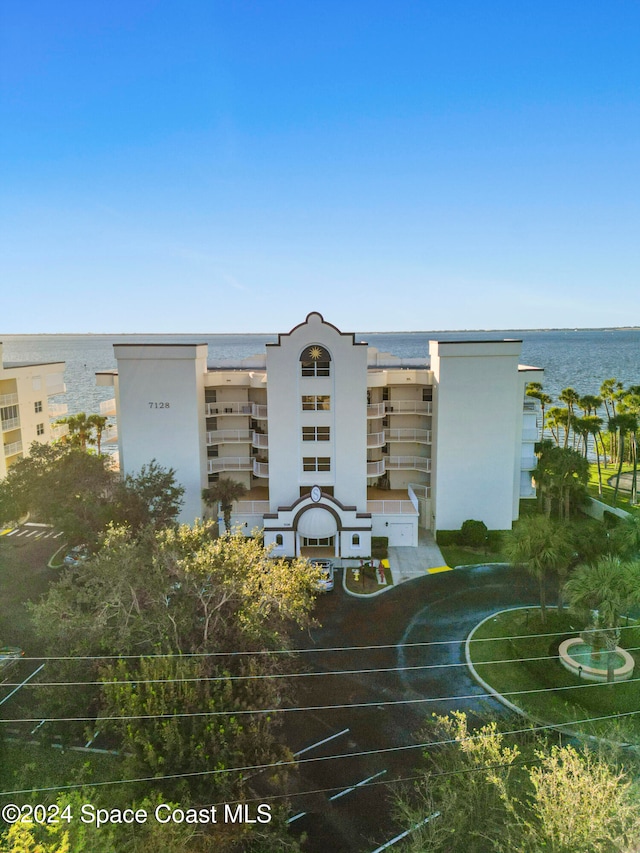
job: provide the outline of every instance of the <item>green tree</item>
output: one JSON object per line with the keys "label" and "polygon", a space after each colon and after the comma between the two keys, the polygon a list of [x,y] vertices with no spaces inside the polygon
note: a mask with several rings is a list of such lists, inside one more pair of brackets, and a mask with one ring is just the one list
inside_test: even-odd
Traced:
{"label": "green tree", "polygon": [[113,499],[114,509],[112,516],[114,522],[127,525],[136,531],[148,525],[158,529],[174,523],[183,504],[184,487],[175,483],[175,469],[161,467],[154,458],[150,463],[143,465],[138,473],[126,475],[115,491]]}
{"label": "green tree", "polygon": [[526,395],[538,400],[541,407],[541,422],[542,424],[540,437],[540,441],[544,441],[545,414],[545,410],[552,402],[552,398],[544,392],[541,383],[535,382],[531,382],[527,384]]}
{"label": "green tree", "polygon": [[217,517],[217,509],[219,503],[224,517],[225,530],[229,533],[231,526],[231,515],[233,503],[239,500],[246,494],[247,490],[244,485],[228,478],[221,478],[215,483],[202,491],[202,498],[207,506],[214,508]]}
{"label": "green tree", "polygon": [[615,556],[607,555],[593,563],[582,564],[575,569],[565,586],[565,590],[571,609],[590,625],[588,632],[592,645],[597,645],[602,640],[607,650],[607,681],[613,681],[614,661],[613,653],[620,637],[619,625],[621,616],[633,606],[640,603],[640,563],[625,563]]}
{"label": "green tree", "polygon": [[495,723],[488,723],[473,731],[464,713],[455,712],[446,717],[434,717],[421,737],[425,740],[449,742],[436,752],[430,748],[425,754],[430,768],[412,789],[396,795],[396,814],[403,826],[415,827],[431,814],[434,818],[413,831],[398,849],[410,853],[538,853],[635,853],[640,830],[640,794],[629,769],[617,763],[613,757],[556,745],[536,736],[524,736],[520,743],[508,742]]}
{"label": "green tree", "polygon": [[[538,581],[542,622],[546,622],[546,581],[554,572],[563,583],[569,567],[573,551],[569,530],[567,526],[541,515],[533,515],[520,520],[505,545],[505,552],[510,562],[515,566],[523,566]],[[562,595],[558,594],[558,609],[562,610]]]}
{"label": "green tree", "polygon": [[615,505],[617,501],[617,497],[619,489],[619,484],[625,457],[625,438],[630,434],[635,435],[638,427],[638,417],[632,412],[619,413],[609,420],[609,432],[618,436],[618,469],[616,477],[616,482],[613,499]]}
{"label": "green tree", "polygon": [[69,431],[63,442],[79,448],[83,450],[87,450],[87,445],[95,443],[93,433],[95,426],[92,420],[92,416],[87,416],[85,412],[79,412],[79,413],[58,419],[55,424],[64,424],[68,425]]}
{"label": "green tree", "polygon": [[[107,416],[102,416],[98,414],[92,414],[87,417],[87,422],[95,432],[95,442],[98,454],[101,454],[102,436],[105,430],[108,420]],[[95,443],[93,437],[91,443]]]}
{"label": "green tree", "polygon": [[534,472],[534,477],[542,493],[546,514],[551,515],[555,504],[557,517],[568,519],[573,511],[583,502],[586,496],[586,488],[589,478],[589,463],[581,454],[570,448],[553,447],[544,441],[539,449],[537,466]]}

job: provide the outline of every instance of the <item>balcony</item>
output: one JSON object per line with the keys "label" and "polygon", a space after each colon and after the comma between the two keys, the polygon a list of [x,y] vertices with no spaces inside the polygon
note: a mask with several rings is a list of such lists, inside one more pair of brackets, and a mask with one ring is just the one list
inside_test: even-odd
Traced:
{"label": "balcony", "polygon": [[19,416],[11,418],[2,419],[1,424],[2,432],[20,428],[20,420]]}
{"label": "balcony", "polygon": [[252,403],[251,406],[251,414],[254,419],[261,420],[266,420],[268,417],[268,409],[267,405]]}
{"label": "balcony", "polygon": [[391,400],[386,402],[386,411],[391,414],[413,414],[430,415],[432,412],[432,401],[406,400]]}
{"label": "balcony", "polygon": [[227,429],[223,430],[207,431],[206,436],[206,442],[208,446],[218,445],[224,443],[250,443],[252,438],[252,430],[246,429]]}
{"label": "balcony", "polygon": [[216,417],[228,415],[243,416],[249,416],[255,419],[267,419],[267,405],[261,405],[247,401],[228,401],[226,402],[207,403],[205,406],[205,415],[208,417]]}
{"label": "balcony", "polygon": [[117,441],[118,437],[117,424],[111,424],[104,429],[101,437],[101,441],[108,443]]}
{"label": "balcony", "polygon": [[534,455],[523,455],[521,458],[521,471],[532,471],[536,468],[538,460]]}
{"label": "balcony", "polygon": [[56,404],[49,404],[48,409],[48,415],[50,419],[63,417],[68,414],[68,408],[67,404],[61,403],[63,404],[58,403]]}
{"label": "balcony", "polygon": [[432,430],[402,428],[400,429],[387,429],[385,432],[386,442],[406,442],[431,444],[432,440]]}
{"label": "balcony", "polygon": [[99,407],[101,416],[116,416],[116,403],[115,398],[111,398],[111,399],[101,402]]}
{"label": "balcony", "polygon": [[46,386],[46,396],[52,396],[66,393],[66,386],[61,376],[55,375],[56,376],[47,377]]}
{"label": "balcony", "polygon": [[223,457],[211,458],[207,460],[207,469],[208,473],[217,473],[227,471],[251,471],[253,466],[253,460],[248,457]]}
{"label": "balcony", "polygon": [[522,434],[522,441],[533,442],[537,442],[539,435],[538,429],[523,429]]}
{"label": "balcony", "polygon": [[413,456],[389,456],[386,460],[386,470],[406,470],[410,469],[426,472],[431,472],[431,459],[425,457]]}
{"label": "balcony", "polygon": [[58,440],[69,434],[69,428],[68,424],[59,424],[51,426],[50,430],[51,440]]}
{"label": "balcony", "polygon": [[[270,506],[269,501],[263,501],[258,500],[254,501],[239,501],[234,504],[234,514],[243,515],[262,515],[270,511]],[[260,465],[265,463],[256,463]]]}
{"label": "balcony", "polygon": [[383,401],[382,403],[370,404],[367,405],[367,418],[380,418],[384,417],[385,413],[385,404]]}
{"label": "balcony", "polygon": [[416,510],[411,500],[374,500],[372,501],[367,501],[367,512],[373,515],[402,514],[406,514],[417,515]]}
{"label": "balcony", "polygon": [[11,393],[9,394],[0,395],[0,408],[9,406],[18,405],[18,397],[17,393]]}
{"label": "balcony", "polygon": [[263,478],[269,478],[269,467],[268,463],[264,462],[260,462],[256,460],[253,460],[253,473],[256,477]]}
{"label": "balcony", "polygon": [[22,452],[23,448],[22,441],[17,441],[12,443],[4,445],[4,450],[5,458]]}
{"label": "balcony", "polygon": [[370,462],[367,462],[367,477],[375,477],[380,476],[385,473],[385,461],[383,458],[382,460]]}
{"label": "balcony", "polygon": [[371,433],[367,435],[367,449],[376,448],[384,446],[385,442],[385,434],[382,430],[381,432]]}
{"label": "balcony", "polygon": [[253,447],[260,449],[268,449],[268,435],[252,431],[252,435],[251,442]]}

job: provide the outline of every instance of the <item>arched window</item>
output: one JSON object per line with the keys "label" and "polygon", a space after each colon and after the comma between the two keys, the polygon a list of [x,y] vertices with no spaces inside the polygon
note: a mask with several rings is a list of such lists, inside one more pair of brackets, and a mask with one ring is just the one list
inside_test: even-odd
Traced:
{"label": "arched window", "polygon": [[277,533],[275,539],[275,544],[278,548],[279,547],[283,546],[283,535],[279,533]]}
{"label": "arched window", "polygon": [[360,535],[358,534],[353,534],[352,537],[352,546],[355,547],[359,547],[360,545]]}
{"label": "arched window", "polygon": [[315,344],[305,347],[300,356],[301,368],[301,373],[302,377],[326,377],[330,376],[330,367],[331,357],[328,351],[321,345]]}

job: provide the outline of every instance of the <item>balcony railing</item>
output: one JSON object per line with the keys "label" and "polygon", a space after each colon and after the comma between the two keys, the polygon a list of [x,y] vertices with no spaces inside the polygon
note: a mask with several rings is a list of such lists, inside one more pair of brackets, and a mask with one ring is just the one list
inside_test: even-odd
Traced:
{"label": "balcony railing", "polygon": [[14,405],[18,405],[18,397],[17,393],[12,393],[8,394],[0,395],[0,407],[5,407]]}
{"label": "balcony railing", "polygon": [[522,434],[522,440],[525,441],[534,441],[534,442],[538,440],[539,433],[537,429],[523,429]]}
{"label": "balcony railing", "polygon": [[207,445],[210,446],[225,443],[250,443],[252,439],[252,431],[248,429],[240,430],[227,429],[225,430],[207,431],[206,436]]}
{"label": "balcony railing", "polygon": [[423,457],[413,456],[389,456],[386,460],[386,466],[387,470],[391,470],[412,469],[427,472],[431,472],[431,459]]}
{"label": "balcony railing", "polygon": [[249,457],[218,457],[216,458],[211,458],[207,460],[207,467],[208,473],[216,473],[226,471],[248,471],[252,470],[253,460]]}
{"label": "balcony railing", "polygon": [[374,500],[372,501],[367,501],[367,512],[374,515],[393,514],[405,514],[414,516],[418,513],[410,500]]}
{"label": "balcony railing", "polygon": [[521,471],[531,471],[535,469],[538,461],[536,457],[527,455],[528,456],[522,456],[521,461]]}
{"label": "balcony railing", "polygon": [[51,440],[58,440],[62,438],[68,434],[69,430],[68,424],[59,424],[55,425],[52,425],[50,429]]}
{"label": "balcony railing", "polygon": [[115,398],[111,398],[111,399],[101,402],[99,407],[100,409],[100,414],[104,416],[111,416],[116,414],[116,403]]}
{"label": "balcony railing", "polygon": [[20,420],[19,416],[12,418],[4,419],[3,418],[1,422],[2,426],[2,431],[7,431],[15,429],[20,427]]}
{"label": "balcony railing", "polygon": [[269,467],[268,463],[253,460],[253,472],[256,477],[263,478],[269,478]]}
{"label": "balcony railing", "polygon": [[371,477],[380,476],[385,473],[385,459],[379,461],[367,462],[367,477]]}
{"label": "balcony railing", "polygon": [[251,442],[253,447],[260,449],[268,449],[268,435],[260,433],[253,431],[252,436]]}
{"label": "balcony railing", "polygon": [[267,410],[267,406],[246,401],[228,401],[226,402],[207,403],[205,406],[205,413],[207,417],[215,417],[227,415],[241,415],[253,417],[255,419],[265,419],[268,417]]}
{"label": "balcony railing", "polygon": [[382,430],[381,432],[371,433],[367,435],[367,448],[375,448],[384,446],[385,442],[385,434]]}
{"label": "balcony railing", "polygon": [[22,441],[17,441],[12,443],[4,445],[4,450],[5,458],[22,452],[23,448]]}
{"label": "balcony railing", "polygon": [[[234,513],[244,515],[262,515],[269,512],[270,508],[269,501],[239,501],[234,504]],[[257,463],[261,465],[265,463]]]}
{"label": "balcony railing", "polygon": [[58,403],[54,404],[49,404],[48,409],[48,414],[50,419],[63,417],[68,414],[68,405],[65,403]]}
{"label": "balcony railing", "polygon": [[422,414],[432,414],[432,401],[406,400],[391,400],[386,402],[386,412],[392,414],[405,414],[409,413]]}
{"label": "balcony railing", "polygon": [[401,428],[399,429],[387,429],[385,432],[386,442],[407,442],[431,444],[432,440],[432,430]]}
{"label": "balcony railing", "polygon": [[384,417],[385,411],[385,404],[383,401],[382,403],[370,404],[367,405],[367,418],[380,418]]}
{"label": "balcony railing", "polygon": [[118,437],[118,432],[116,424],[111,424],[106,427],[102,432],[101,441],[109,443],[117,441]]}

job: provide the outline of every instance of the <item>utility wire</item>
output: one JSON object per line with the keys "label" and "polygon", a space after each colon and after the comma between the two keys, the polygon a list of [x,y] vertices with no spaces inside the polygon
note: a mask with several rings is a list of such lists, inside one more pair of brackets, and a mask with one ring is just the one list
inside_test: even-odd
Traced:
{"label": "utility wire", "polygon": [[[462,667],[467,667],[467,662],[452,662],[448,663],[347,670],[331,670],[285,673],[197,677],[185,677],[150,679],[141,679],[133,677],[126,680],[30,682],[24,687],[87,686],[105,686],[109,685],[178,683],[187,682],[219,682],[244,681],[269,679],[284,679],[306,677],[371,674]],[[539,656],[539,657],[490,660],[474,662],[474,666],[479,666],[505,664],[551,660],[557,660],[558,655]],[[9,687],[18,686],[22,683],[3,682],[1,687]],[[640,651],[640,647],[630,647],[624,651]]]}
{"label": "utility wire", "polygon": [[[141,777],[133,779],[104,781],[72,784],[0,792],[0,796],[7,796],[79,789],[85,787],[103,787],[124,784],[147,782],[158,782],[175,779],[214,776],[230,773],[242,773],[250,771],[261,771],[271,769],[281,769],[288,766],[295,766],[333,760],[403,752],[408,750],[432,748],[482,739],[483,733],[460,738],[456,738],[398,746],[287,761],[273,762],[260,765],[254,765],[165,775]],[[640,714],[640,710],[593,717],[572,721],[570,725],[575,725],[633,716]],[[508,736],[560,728],[559,724],[546,724],[502,732],[502,736]]]}
{"label": "utility wire", "polygon": [[[368,702],[327,705],[227,710],[213,711],[175,712],[159,714],[101,716],[83,717],[46,717],[47,722],[102,722],[122,720],[140,720],[255,715],[283,713],[338,710],[390,706],[397,706],[466,700],[473,700],[496,697],[491,693],[474,693],[454,696],[446,696],[393,700],[380,700]],[[575,685],[503,692],[501,695],[505,697],[559,692],[569,690],[580,690],[620,684],[630,684],[640,682],[640,677],[620,682],[592,682]],[[15,724],[41,722],[42,715],[34,718],[0,719],[0,723]],[[572,724],[568,721],[565,725]]]}
{"label": "utility wire", "polygon": [[[374,645],[292,649],[285,649],[221,652],[172,653],[81,656],[83,655],[51,656],[21,656],[20,660],[29,661],[51,661],[112,660],[170,658],[221,657],[276,655],[287,655],[329,652],[345,652],[391,649],[405,649],[421,647],[452,645],[459,645],[465,641],[464,640],[452,640]],[[562,636],[568,631],[555,632],[480,638],[472,639],[474,643],[494,642],[508,640],[522,640],[538,638]],[[638,627],[634,625],[620,626],[616,629],[621,631]]]}

